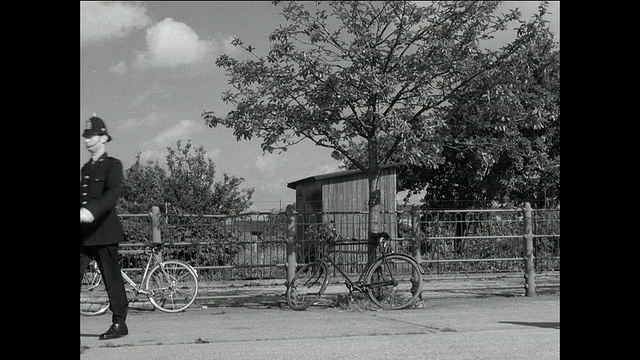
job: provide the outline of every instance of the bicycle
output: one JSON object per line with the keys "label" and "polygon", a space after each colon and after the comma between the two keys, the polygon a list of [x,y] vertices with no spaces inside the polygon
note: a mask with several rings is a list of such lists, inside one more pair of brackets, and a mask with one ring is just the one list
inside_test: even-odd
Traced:
{"label": "bicycle", "polygon": [[328,265],[332,265],[343,277],[350,294],[354,291],[367,294],[370,299],[381,308],[393,310],[403,309],[413,304],[420,296],[422,289],[422,274],[419,264],[411,257],[404,254],[391,252],[387,241],[390,237],[387,232],[375,233],[370,233],[368,237],[375,239],[376,247],[370,256],[366,266],[360,274],[358,280],[354,282],[329,256],[335,251],[335,245],[350,244],[349,240],[344,239],[337,231],[334,223],[330,222],[327,226],[334,236],[327,240],[320,260],[303,265],[296,273],[286,289],[286,302],[292,310],[303,310],[318,302],[326,289],[329,281]]}
{"label": "bicycle", "polygon": [[[135,282],[121,270],[123,279],[130,285],[136,297],[140,294],[144,294],[155,308],[164,312],[173,313],[185,310],[193,303],[196,298],[199,287],[197,271],[189,264],[176,260],[163,261],[158,254],[163,247],[163,243],[155,244],[146,245],[144,252],[149,254],[149,258],[139,285]],[[101,276],[97,264],[92,262],[85,273],[81,284],[80,315],[90,316],[101,315],[109,309],[109,300],[104,286],[99,287]],[[157,264],[149,271],[153,261]]]}
{"label": "bicycle", "polygon": [[101,281],[101,274],[98,268],[97,262],[95,260],[91,260],[83,276],[81,287],[81,291],[88,291],[93,289],[99,285]]}

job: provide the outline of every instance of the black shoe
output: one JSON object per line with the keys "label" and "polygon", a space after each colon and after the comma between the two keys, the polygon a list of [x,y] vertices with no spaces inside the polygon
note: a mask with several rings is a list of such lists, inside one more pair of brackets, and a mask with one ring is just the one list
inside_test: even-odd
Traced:
{"label": "black shoe", "polygon": [[99,336],[100,341],[101,340],[105,340],[119,338],[128,334],[128,329],[125,323],[117,324],[119,323],[113,323],[107,331]]}

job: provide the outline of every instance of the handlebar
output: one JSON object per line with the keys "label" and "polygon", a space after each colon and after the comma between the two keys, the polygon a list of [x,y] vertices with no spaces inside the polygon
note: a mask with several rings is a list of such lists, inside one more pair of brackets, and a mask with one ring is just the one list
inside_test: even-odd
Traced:
{"label": "handlebar", "polygon": [[[338,238],[340,238],[346,241],[359,241],[355,237],[348,239],[344,238],[336,229],[335,225],[335,221],[331,220],[325,225],[331,231],[334,236],[334,239],[330,239],[331,243],[336,243]],[[368,233],[368,237],[376,239],[376,241],[379,245],[381,237],[385,241],[390,239],[390,235],[386,232],[382,231],[384,232]]]}

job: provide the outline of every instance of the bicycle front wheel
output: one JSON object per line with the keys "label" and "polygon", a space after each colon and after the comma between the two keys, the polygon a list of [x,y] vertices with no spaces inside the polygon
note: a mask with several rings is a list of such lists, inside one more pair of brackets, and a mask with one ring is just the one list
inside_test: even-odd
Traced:
{"label": "bicycle front wheel", "polygon": [[180,312],[188,308],[193,303],[197,296],[199,286],[197,272],[189,264],[174,260],[168,260],[153,268],[146,280],[145,289],[149,292],[147,295],[153,306],[162,311],[170,313]]}
{"label": "bicycle front wheel", "polygon": [[392,254],[381,257],[372,264],[367,273],[367,291],[370,298],[373,302],[384,309],[389,309],[394,310],[406,308],[415,302],[421,294],[422,288],[422,277],[418,263],[409,256],[402,254]]}
{"label": "bicycle front wheel", "polygon": [[101,274],[99,271],[96,262],[92,261],[85,272],[81,283],[80,296],[80,314],[86,316],[94,316],[103,314],[109,309],[109,299],[104,284],[100,286],[101,282]]}
{"label": "bicycle front wheel", "polygon": [[297,271],[287,289],[286,294],[286,301],[290,308],[294,310],[303,310],[318,302],[327,287],[329,277],[328,268],[324,262],[314,262],[305,265]]}
{"label": "bicycle front wheel", "polygon": [[97,264],[95,260],[92,260],[89,264],[83,276],[81,287],[81,291],[87,291],[92,289],[98,286],[101,282],[102,277]]}

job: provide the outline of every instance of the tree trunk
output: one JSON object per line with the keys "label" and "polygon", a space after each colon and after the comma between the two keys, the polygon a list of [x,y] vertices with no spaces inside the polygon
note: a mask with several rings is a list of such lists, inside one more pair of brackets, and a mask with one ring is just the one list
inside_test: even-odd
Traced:
{"label": "tree trunk", "polygon": [[[381,195],[379,187],[379,176],[376,170],[376,174],[369,174],[369,221],[368,223],[369,233],[378,233],[382,231],[381,206]],[[368,236],[368,259],[373,261],[372,256],[377,246],[376,240]]]}
{"label": "tree trunk", "polygon": [[373,254],[377,246],[377,239],[372,239],[369,234],[374,233],[378,233],[382,231],[381,211],[381,194],[379,184],[380,175],[379,170],[377,140],[376,136],[372,136],[368,143],[369,167],[368,171],[369,193],[369,198],[368,205],[369,209],[368,224],[368,261],[373,261]]}
{"label": "tree trunk", "polygon": [[[368,175],[369,189],[369,197],[368,206],[369,208],[368,233],[378,233],[382,231],[381,210],[381,196],[379,184],[380,175],[379,172],[379,166],[377,156],[377,142],[375,137],[372,137],[368,145],[369,159],[369,171]],[[370,235],[368,235],[368,260],[373,261],[373,253],[377,246],[376,239],[372,239]]]}

